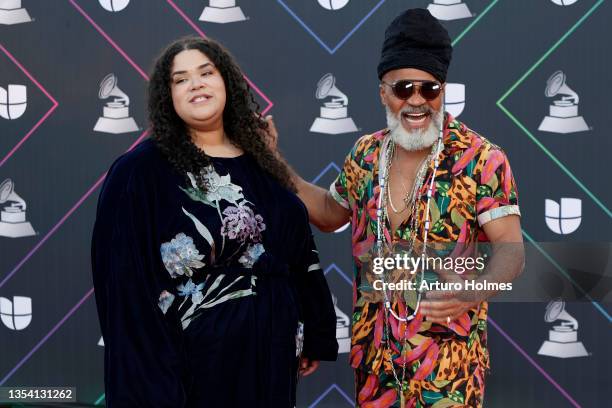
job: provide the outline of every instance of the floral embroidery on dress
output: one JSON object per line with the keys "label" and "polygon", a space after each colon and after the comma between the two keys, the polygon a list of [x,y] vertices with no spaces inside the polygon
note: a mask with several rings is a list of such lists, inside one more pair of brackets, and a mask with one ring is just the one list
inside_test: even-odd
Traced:
{"label": "floral embroidery on dress", "polygon": [[254,264],[265,251],[265,250],[262,244],[259,243],[248,247],[244,254],[239,258],[239,262],[246,268],[251,268]]}
{"label": "floral embroidery on dress", "polygon": [[158,304],[158,305],[164,315],[167,311],[172,304],[175,298],[175,296],[171,293],[165,290],[163,291],[162,291],[159,297]]}
{"label": "floral embroidery on dress", "polygon": [[205,264],[201,261],[205,255],[200,255],[193,242],[192,238],[183,233],[178,233],[174,239],[161,245],[161,253],[163,262],[167,270],[173,279],[178,276],[185,275],[190,277],[194,274],[192,268],[202,268]]}
{"label": "floral embroidery on dress", "polygon": [[205,287],[205,282],[201,283],[197,285],[190,279],[186,283],[178,286],[177,289],[179,292],[179,296],[186,297],[190,296],[193,304],[198,305],[203,301],[204,297],[201,290]]}
{"label": "floral embroidery on dress", "polygon": [[191,183],[191,187],[187,189],[180,188],[184,191],[195,201],[200,201],[208,205],[218,208],[220,200],[225,200],[231,203],[236,204],[239,200],[244,199],[241,187],[232,183],[230,175],[221,176],[214,170],[213,166],[208,166],[200,172],[207,190],[204,192],[198,188],[195,177],[192,173],[188,172],[187,175]]}
{"label": "floral embroidery on dress", "polygon": [[[255,213],[251,203],[244,198],[242,187],[231,182],[230,174],[221,177],[211,165],[200,171],[207,191],[200,190],[193,174],[187,173],[191,185],[187,188],[178,187],[193,200],[215,208],[221,221],[220,235],[222,242],[217,255],[215,240],[209,228],[183,206],[181,211],[189,218],[200,235],[210,246],[210,254],[206,262],[210,267],[228,265],[237,262],[244,268],[251,268],[265,251],[262,241],[266,226],[262,216]],[[183,233],[179,234],[169,242],[162,244],[161,249],[163,263],[173,279],[179,278],[180,282],[175,293],[184,299],[177,308],[180,312],[182,328],[186,329],[192,321],[206,309],[216,306],[229,300],[253,295],[255,287],[255,276],[246,282],[242,275],[230,281],[229,276],[221,274],[209,280],[212,275],[194,275],[194,269],[202,268],[205,264],[192,238]],[[164,290],[160,296],[158,304],[165,314],[174,301],[175,295]],[[226,252],[226,241],[233,242],[231,255]]]}
{"label": "floral embroidery on dress", "polygon": [[255,242],[260,242],[262,238],[261,233],[266,227],[263,222],[263,218],[259,215],[255,215],[252,209],[243,203],[241,203],[237,206],[231,206],[226,208],[223,212],[225,216],[222,221],[223,225],[221,234],[231,239],[236,239],[242,243],[246,242],[249,239]]}

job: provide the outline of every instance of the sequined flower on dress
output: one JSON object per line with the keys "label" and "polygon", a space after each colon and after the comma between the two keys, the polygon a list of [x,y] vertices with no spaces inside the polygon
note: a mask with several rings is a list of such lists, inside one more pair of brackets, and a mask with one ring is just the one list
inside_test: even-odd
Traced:
{"label": "sequined flower on dress", "polygon": [[261,232],[265,230],[266,227],[261,216],[255,214],[251,208],[241,203],[237,206],[231,206],[226,208],[223,212],[225,216],[222,221],[222,227],[221,234],[231,239],[235,239],[242,243],[249,239],[255,242],[260,242],[262,238]]}
{"label": "sequined flower on dress", "polygon": [[193,272],[192,268],[202,268],[205,264],[201,261],[205,255],[200,255],[191,238],[183,233],[178,233],[174,239],[161,245],[161,254],[163,262],[167,270],[173,279],[184,274],[189,277],[193,276]]}
{"label": "sequined flower on dress", "polygon": [[175,296],[171,293],[165,290],[161,292],[161,293],[158,300],[158,306],[164,314],[165,314],[172,304],[175,298]]}
{"label": "sequined flower on dress", "polygon": [[199,173],[203,178],[206,191],[204,192],[198,188],[195,177],[192,173],[188,172],[187,175],[191,183],[191,188],[185,189],[180,188],[187,193],[193,200],[202,202],[216,208],[221,200],[225,200],[231,203],[235,204],[240,200],[244,198],[242,191],[242,187],[232,183],[230,175],[221,176],[215,171],[213,166],[208,166]]}
{"label": "sequined flower on dress", "polygon": [[205,287],[205,283],[201,283],[197,285],[190,279],[184,284],[180,284],[177,288],[179,296],[184,297],[191,296],[191,300],[194,305],[198,305],[203,301],[204,297],[201,290]]}
{"label": "sequined flower on dress", "polygon": [[244,253],[239,259],[239,261],[243,266],[247,268],[251,268],[254,264],[265,251],[265,250],[262,244],[259,243],[254,245],[250,245]]}

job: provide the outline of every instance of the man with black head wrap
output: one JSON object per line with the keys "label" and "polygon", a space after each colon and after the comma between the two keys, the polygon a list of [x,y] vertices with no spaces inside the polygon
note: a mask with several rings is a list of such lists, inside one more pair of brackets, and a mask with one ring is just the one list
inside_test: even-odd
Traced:
{"label": "man with black head wrap", "polygon": [[[516,185],[506,156],[501,149],[454,118],[443,110],[447,71],[452,57],[452,45],[447,31],[426,9],[410,9],[398,16],[387,28],[378,69],[381,102],[386,110],[387,128],[360,138],[347,157],[339,176],[327,191],[294,176],[299,196],[307,206],[311,222],[324,231],[334,231],[350,220],[352,224],[352,252],[355,264],[353,325],[350,363],[356,370],[356,404],[362,408],[411,407],[482,407],[485,375],[489,368],[486,322],[489,298],[496,290],[430,290],[423,294],[410,289],[394,296],[383,284],[397,279],[397,271],[371,274],[378,258],[396,256],[398,247],[411,250],[410,256],[423,257],[425,247],[446,248],[447,259],[458,259],[477,242],[491,242],[494,254],[484,270],[462,270],[437,267],[429,268],[429,274],[408,274],[420,289],[420,283],[431,276],[443,282],[462,283],[467,277],[477,282],[509,282],[522,272],[524,256]],[[514,243],[518,245],[501,247],[501,243]]]}

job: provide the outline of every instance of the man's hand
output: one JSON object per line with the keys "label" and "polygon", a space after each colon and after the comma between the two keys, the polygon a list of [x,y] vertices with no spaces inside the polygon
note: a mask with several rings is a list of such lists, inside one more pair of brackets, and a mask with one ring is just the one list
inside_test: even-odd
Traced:
{"label": "man's hand", "polygon": [[[513,215],[494,220],[484,225],[483,228],[490,241],[494,251],[492,257],[483,274],[479,276],[472,271],[465,271],[462,276],[473,276],[476,281],[501,282],[510,282],[521,273],[524,263],[524,252],[522,242],[522,236],[519,217]],[[420,310],[427,320],[437,323],[449,323],[497,293],[492,290],[460,290],[458,291],[427,291],[425,300],[420,304]],[[463,283],[464,278],[451,269],[435,269],[441,282]]]}
{"label": "man's hand", "polygon": [[278,146],[278,132],[275,126],[272,115],[267,115],[264,119],[268,125],[268,129],[265,133],[265,141],[269,149],[273,152],[275,156],[279,157]]}
{"label": "man's hand", "polygon": [[482,300],[472,301],[461,300],[461,291],[429,291],[427,294],[427,300],[422,301],[420,305],[420,312],[424,315],[426,320],[436,323],[444,323],[448,324],[479,304]]}
{"label": "man's hand", "polygon": [[313,360],[303,357],[300,360],[299,374],[302,376],[307,376],[311,374],[318,369],[319,365],[319,361],[317,360]]}
{"label": "man's hand", "polygon": [[262,133],[266,144],[273,154],[280,160],[286,163],[291,177],[296,187],[299,198],[303,201],[307,208],[309,214],[310,222],[315,225],[321,230],[325,232],[332,232],[344,225],[349,221],[350,211],[346,209],[336,202],[328,191],[305,181],[289,166],[281,155],[278,149],[278,133],[272,115],[268,115],[264,118],[268,125],[268,129]]}

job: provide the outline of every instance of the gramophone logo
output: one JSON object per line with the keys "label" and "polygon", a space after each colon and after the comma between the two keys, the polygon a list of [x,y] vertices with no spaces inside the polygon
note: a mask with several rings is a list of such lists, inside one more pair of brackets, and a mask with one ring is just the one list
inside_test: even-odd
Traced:
{"label": "gramophone logo", "polygon": [[5,119],[12,120],[17,119],[23,115],[27,106],[27,90],[26,86],[22,85],[8,84],[8,91],[0,86],[0,116]]}
{"label": "gramophone logo", "polygon": [[347,314],[344,313],[337,305],[337,299],[335,295],[332,295],[333,302],[335,310],[336,318],[337,322],[336,327],[336,336],[339,347],[338,353],[349,353],[351,347],[350,324],[350,320]]}
{"label": "gramophone logo", "polygon": [[564,235],[569,234],[577,230],[581,223],[582,204],[580,199],[572,198],[561,198],[560,204],[553,200],[547,199],[545,201],[545,218],[547,226],[555,233]]}
{"label": "gramophone logo", "polygon": [[106,76],[100,83],[99,98],[103,100],[112,96],[116,97],[111,101],[107,102],[103,108],[103,116],[99,118],[94,127],[94,131],[116,134],[138,131],[139,129],[134,119],[129,116],[129,97],[117,87],[117,79],[115,75],[111,73]]}
{"label": "gramophone logo", "polygon": [[14,184],[11,179],[5,179],[0,185],[0,236],[14,238],[32,236],[36,234],[31,224],[26,219],[26,203],[14,190]]}
{"label": "gramophone logo", "polygon": [[12,300],[0,296],[0,318],[4,325],[11,330],[22,330],[28,327],[32,319],[32,299],[28,297],[14,296]]}
{"label": "gramophone logo", "polygon": [[578,1],[579,0],[550,0],[557,5],[562,6],[567,6],[572,5]]}
{"label": "gramophone logo", "polygon": [[335,78],[330,72],[321,78],[317,85],[316,98],[322,100],[328,97],[332,97],[331,101],[322,103],[324,104],[320,109],[320,115],[313,123],[310,129],[311,132],[330,134],[338,134],[354,132],[358,130],[353,120],[348,115],[348,100],[347,96],[338,90],[335,85]]}
{"label": "gramophone logo", "polygon": [[429,4],[427,8],[433,16],[440,20],[455,20],[473,17],[467,5],[462,0],[434,0],[432,4]]}
{"label": "gramophone logo", "polygon": [[447,83],[445,87],[445,107],[446,111],[450,113],[455,118],[459,116],[463,111],[465,107],[466,100],[465,93],[465,85],[457,83]]}
{"label": "gramophone logo", "polygon": [[553,326],[552,330],[549,330],[549,339],[543,343],[538,352],[539,355],[561,358],[582,357],[589,355],[584,346],[578,339],[577,333],[578,327],[578,321],[565,311],[565,303],[561,300],[557,300],[549,303],[546,308],[545,320],[548,324],[560,320],[562,324]]}
{"label": "gramophone logo", "polygon": [[549,106],[549,115],[544,118],[537,130],[548,132],[565,134],[590,130],[583,117],[578,114],[579,95],[566,84],[566,75],[561,71],[557,71],[548,79],[545,91],[546,97],[554,97],[558,95],[563,95],[560,99],[554,100],[552,105]]}
{"label": "gramophone logo", "polygon": [[318,0],[318,3],[324,8],[328,10],[337,10],[341,9],[346,6],[349,2],[349,0]]}
{"label": "gramophone logo", "polygon": [[209,0],[209,6],[205,7],[199,19],[201,21],[217,23],[229,23],[247,20],[247,18],[242,11],[240,7],[236,5],[236,0]]}
{"label": "gramophone logo", "polygon": [[22,23],[31,22],[32,20],[28,13],[26,9],[22,7],[22,0],[0,0],[0,24],[6,25],[10,25]]}
{"label": "gramophone logo", "polygon": [[129,4],[131,0],[98,0],[101,6],[106,10],[110,12],[117,12],[121,11],[126,8]]}

